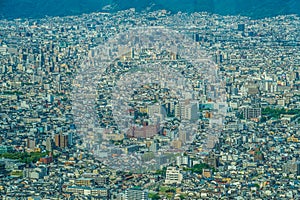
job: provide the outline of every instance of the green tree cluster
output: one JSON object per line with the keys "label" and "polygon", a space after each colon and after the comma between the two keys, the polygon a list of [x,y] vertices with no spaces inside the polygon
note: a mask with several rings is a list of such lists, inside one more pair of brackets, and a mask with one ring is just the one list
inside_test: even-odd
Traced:
{"label": "green tree cluster", "polygon": [[270,119],[272,118],[279,119],[281,115],[285,114],[292,115],[299,115],[300,111],[299,109],[294,109],[274,108],[266,107],[268,108],[263,108],[262,111],[262,116]]}
{"label": "green tree cluster", "polygon": [[160,198],[159,194],[157,193],[149,193],[148,195],[149,199],[155,200],[159,200]]}
{"label": "green tree cluster", "polygon": [[203,169],[210,169],[215,170],[208,165],[209,164],[203,163],[199,163],[201,164],[196,164],[191,168],[186,168],[183,170],[187,171],[191,171],[191,172],[199,174],[202,173]]}
{"label": "green tree cluster", "polygon": [[28,164],[33,162],[37,162],[40,158],[45,156],[48,155],[48,152],[40,153],[42,152],[29,152],[31,153],[25,152],[15,152],[13,153],[6,153],[0,154],[1,159],[2,158],[6,158],[10,159],[19,160],[20,162]]}

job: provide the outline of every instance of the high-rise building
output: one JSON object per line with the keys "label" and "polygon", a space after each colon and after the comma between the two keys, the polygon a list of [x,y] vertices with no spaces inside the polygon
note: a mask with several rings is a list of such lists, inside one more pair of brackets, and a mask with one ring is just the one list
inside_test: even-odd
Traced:
{"label": "high-rise building", "polygon": [[291,173],[298,176],[299,174],[300,176],[300,161],[290,161],[286,163],[283,167],[283,171],[286,173]]}
{"label": "high-rise building", "polygon": [[180,167],[182,165],[189,166],[187,167],[192,167],[192,161],[189,156],[180,156],[176,157],[176,165]]}
{"label": "high-rise building", "polygon": [[194,121],[198,119],[199,115],[198,114],[198,106],[197,102],[193,102],[189,100],[181,100],[177,105],[176,103],[175,110],[175,117],[176,117],[182,120]]}
{"label": "high-rise building", "polygon": [[151,144],[149,148],[149,151],[153,152],[157,152],[158,148],[158,143],[155,142],[151,143]]}
{"label": "high-rise building", "polygon": [[68,136],[66,135],[60,134],[56,134],[55,137],[55,144],[57,147],[64,148],[68,146]]}
{"label": "high-rise building", "polygon": [[166,115],[166,112],[163,106],[159,104],[155,104],[153,105],[149,105],[148,108],[148,114],[150,118],[155,117],[157,115],[159,115],[163,117],[163,119]]}
{"label": "high-rise building", "polygon": [[243,115],[245,119],[249,119],[262,117],[261,116],[261,108],[251,108],[247,107],[249,108],[243,108]]}
{"label": "high-rise building", "polygon": [[100,175],[95,178],[95,182],[96,182],[98,186],[104,186],[108,184],[109,182],[109,177],[104,175]]}
{"label": "high-rise building", "polygon": [[52,151],[52,140],[49,136],[46,140],[46,151]]}
{"label": "high-rise building", "polygon": [[32,149],[34,149],[36,146],[36,140],[35,139],[31,139],[27,138],[27,148]]}
{"label": "high-rise building", "polygon": [[189,136],[187,131],[185,130],[180,130],[179,133],[179,140],[184,144],[188,142],[189,140]]}
{"label": "high-rise building", "polygon": [[146,190],[142,190],[138,188],[131,188],[133,189],[129,189],[125,191],[125,200],[148,200],[148,192]]}
{"label": "high-rise building", "polygon": [[181,170],[179,170],[175,167],[168,167],[166,172],[166,176],[165,183],[168,184],[180,184],[182,180],[183,177],[180,171]]}
{"label": "high-rise building", "polygon": [[68,145],[72,145],[73,143],[73,133],[70,132],[68,135]]}
{"label": "high-rise building", "polygon": [[194,33],[194,41],[197,42],[201,41],[202,39],[202,38],[199,33]]}
{"label": "high-rise building", "polygon": [[219,165],[219,159],[214,153],[210,153],[209,155],[204,158],[204,162],[213,167],[216,169]]}
{"label": "high-rise building", "polygon": [[135,55],[135,53],[134,48],[131,48],[130,54],[130,58],[133,59]]}
{"label": "high-rise building", "polygon": [[55,145],[59,147],[60,145],[60,134],[56,134],[55,137]]}

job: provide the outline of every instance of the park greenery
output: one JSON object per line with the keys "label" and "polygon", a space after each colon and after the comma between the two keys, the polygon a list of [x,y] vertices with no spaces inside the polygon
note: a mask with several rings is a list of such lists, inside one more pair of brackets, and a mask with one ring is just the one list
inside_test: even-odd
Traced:
{"label": "park greenery", "polygon": [[199,163],[201,164],[196,164],[191,168],[184,168],[184,171],[189,171],[193,173],[201,174],[204,168],[205,169],[210,169],[215,170],[208,165],[209,164],[203,163]]}
{"label": "park greenery", "polygon": [[292,109],[276,108],[272,108],[268,107],[266,108],[262,108],[261,115],[262,113],[262,117],[266,117],[268,119],[279,119],[281,115],[299,115],[300,111],[300,109]]}
{"label": "park greenery", "polygon": [[156,200],[157,200],[161,199],[158,193],[149,193],[148,195],[149,199]]}
{"label": "park greenery", "polygon": [[156,170],[155,174],[158,175],[160,175],[165,176],[166,174],[166,172],[167,168],[165,167],[161,168],[163,169]]}
{"label": "park greenery", "polygon": [[[264,122],[271,119],[281,119],[279,118],[283,115],[295,115],[300,116],[300,109],[293,109],[277,108],[265,107],[267,108],[262,108],[261,113],[261,121]],[[242,112],[238,112],[240,113],[237,113],[237,117],[240,119],[244,119],[243,113]]]}
{"label": "park greenery", "polygon": [[14,152],[12,153],[4,153],[0,154],[0,158],[4,158],[17,160],[23,163],[30,164],[28,163],[36,162],[41,158],[46,156],[47,154],[48,156],[48,152],[42,152],[44,153],[38,152],[29,152],[31,153],[25,152]]}

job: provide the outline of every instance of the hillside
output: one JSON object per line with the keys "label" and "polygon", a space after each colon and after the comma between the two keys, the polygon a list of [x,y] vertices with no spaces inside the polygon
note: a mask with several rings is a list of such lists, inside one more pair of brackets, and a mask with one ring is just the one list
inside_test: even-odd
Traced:
{"label": "hillside", "polygon": [[206,11],[211,13],[215,13],[223,15],[242,15],[249,16],[253,18],[261,18],[285,14],[300,14],[300,0],[127,0],[66,0],[0,0],[0,18],[38,18],[46,16],[55,16],[74,15],[99,11],[103,11],[103,7],[109,5],[112,9],[108,10],[111,12],[122,10],[134,7],[139,11],[144,10],[149,6],[153,9],[166,9],[175,12],[181,11],[184,12],[191,12]]}

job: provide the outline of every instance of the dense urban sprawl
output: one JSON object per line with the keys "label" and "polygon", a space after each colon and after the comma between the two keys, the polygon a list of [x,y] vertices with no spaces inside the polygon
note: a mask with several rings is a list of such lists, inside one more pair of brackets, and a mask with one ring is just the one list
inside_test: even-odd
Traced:
{"label": "dense urban sprawl", "polygon": [[[300,133],[299,129],[300,109],[300,48],[300,18],[295,15],[281,16],[256,20],[240,16],[223,16],[204,13],[187,14],[183,13],[172,14],[164,10],[147,13],[143,12],[139,13],[132,9],[113,13],[96,13],[65,17],[48,17],[41,19],[0,20],[0,195],[6,199],[150,199],[300,199],[300,163],[299,157]],[[150,49],[145,52],[130,52],[118,61],[106,71],[105,78],[99,82],[96,110],[99,117],[99,127],[108,129],[104,135],[109,143],[114,145],[113,151],[97,153],[90,151],[85,140],[78,135],[73,117],[71,96],[75,78],[84,60],[94,48],[118,34],[135,27],[158,27],[167,28],[188,36],[195,43],[205,50],[219,69],[219,73],[224,79],[228,107],[223,130],[216,134],[217,138],[207,133],[209,119],[213,117],[213,100],[209,98],[203,85],[193,70],[182,67],[189,65],[188,61],[182,61],[180,57],[169,52],[156,52]],[[194,98],[188,103],[176,98],[168,88],[156,83],[144,85],[131,96],[133,107],[131,113],[136,124],[140,125],[139,129],[129,130],[128,134],[115,134],[117,127],[108,100],[112,91],[112,85],[119,77],[118,72],[127,72],[131,66],[141,64],[150,58],[169,60],[174,68],[182,70],[184,77],[190,78],[194,89],[199,96]],[[167,162],[168,156],[160,156],[154,165],[162,167],[139,171],[112,168],[109,161],[125,163],[123,156],[139,152],[144,160],[149,160],[160,151],[172,150],[176,152],[173,162]],[[190,132],[180,129],[180,121],[192,121],[198,125],[197,137],[190,142]],[[189,147],[182,148],[187,142]],[[163,123],[158,126],[158,120]]]}

